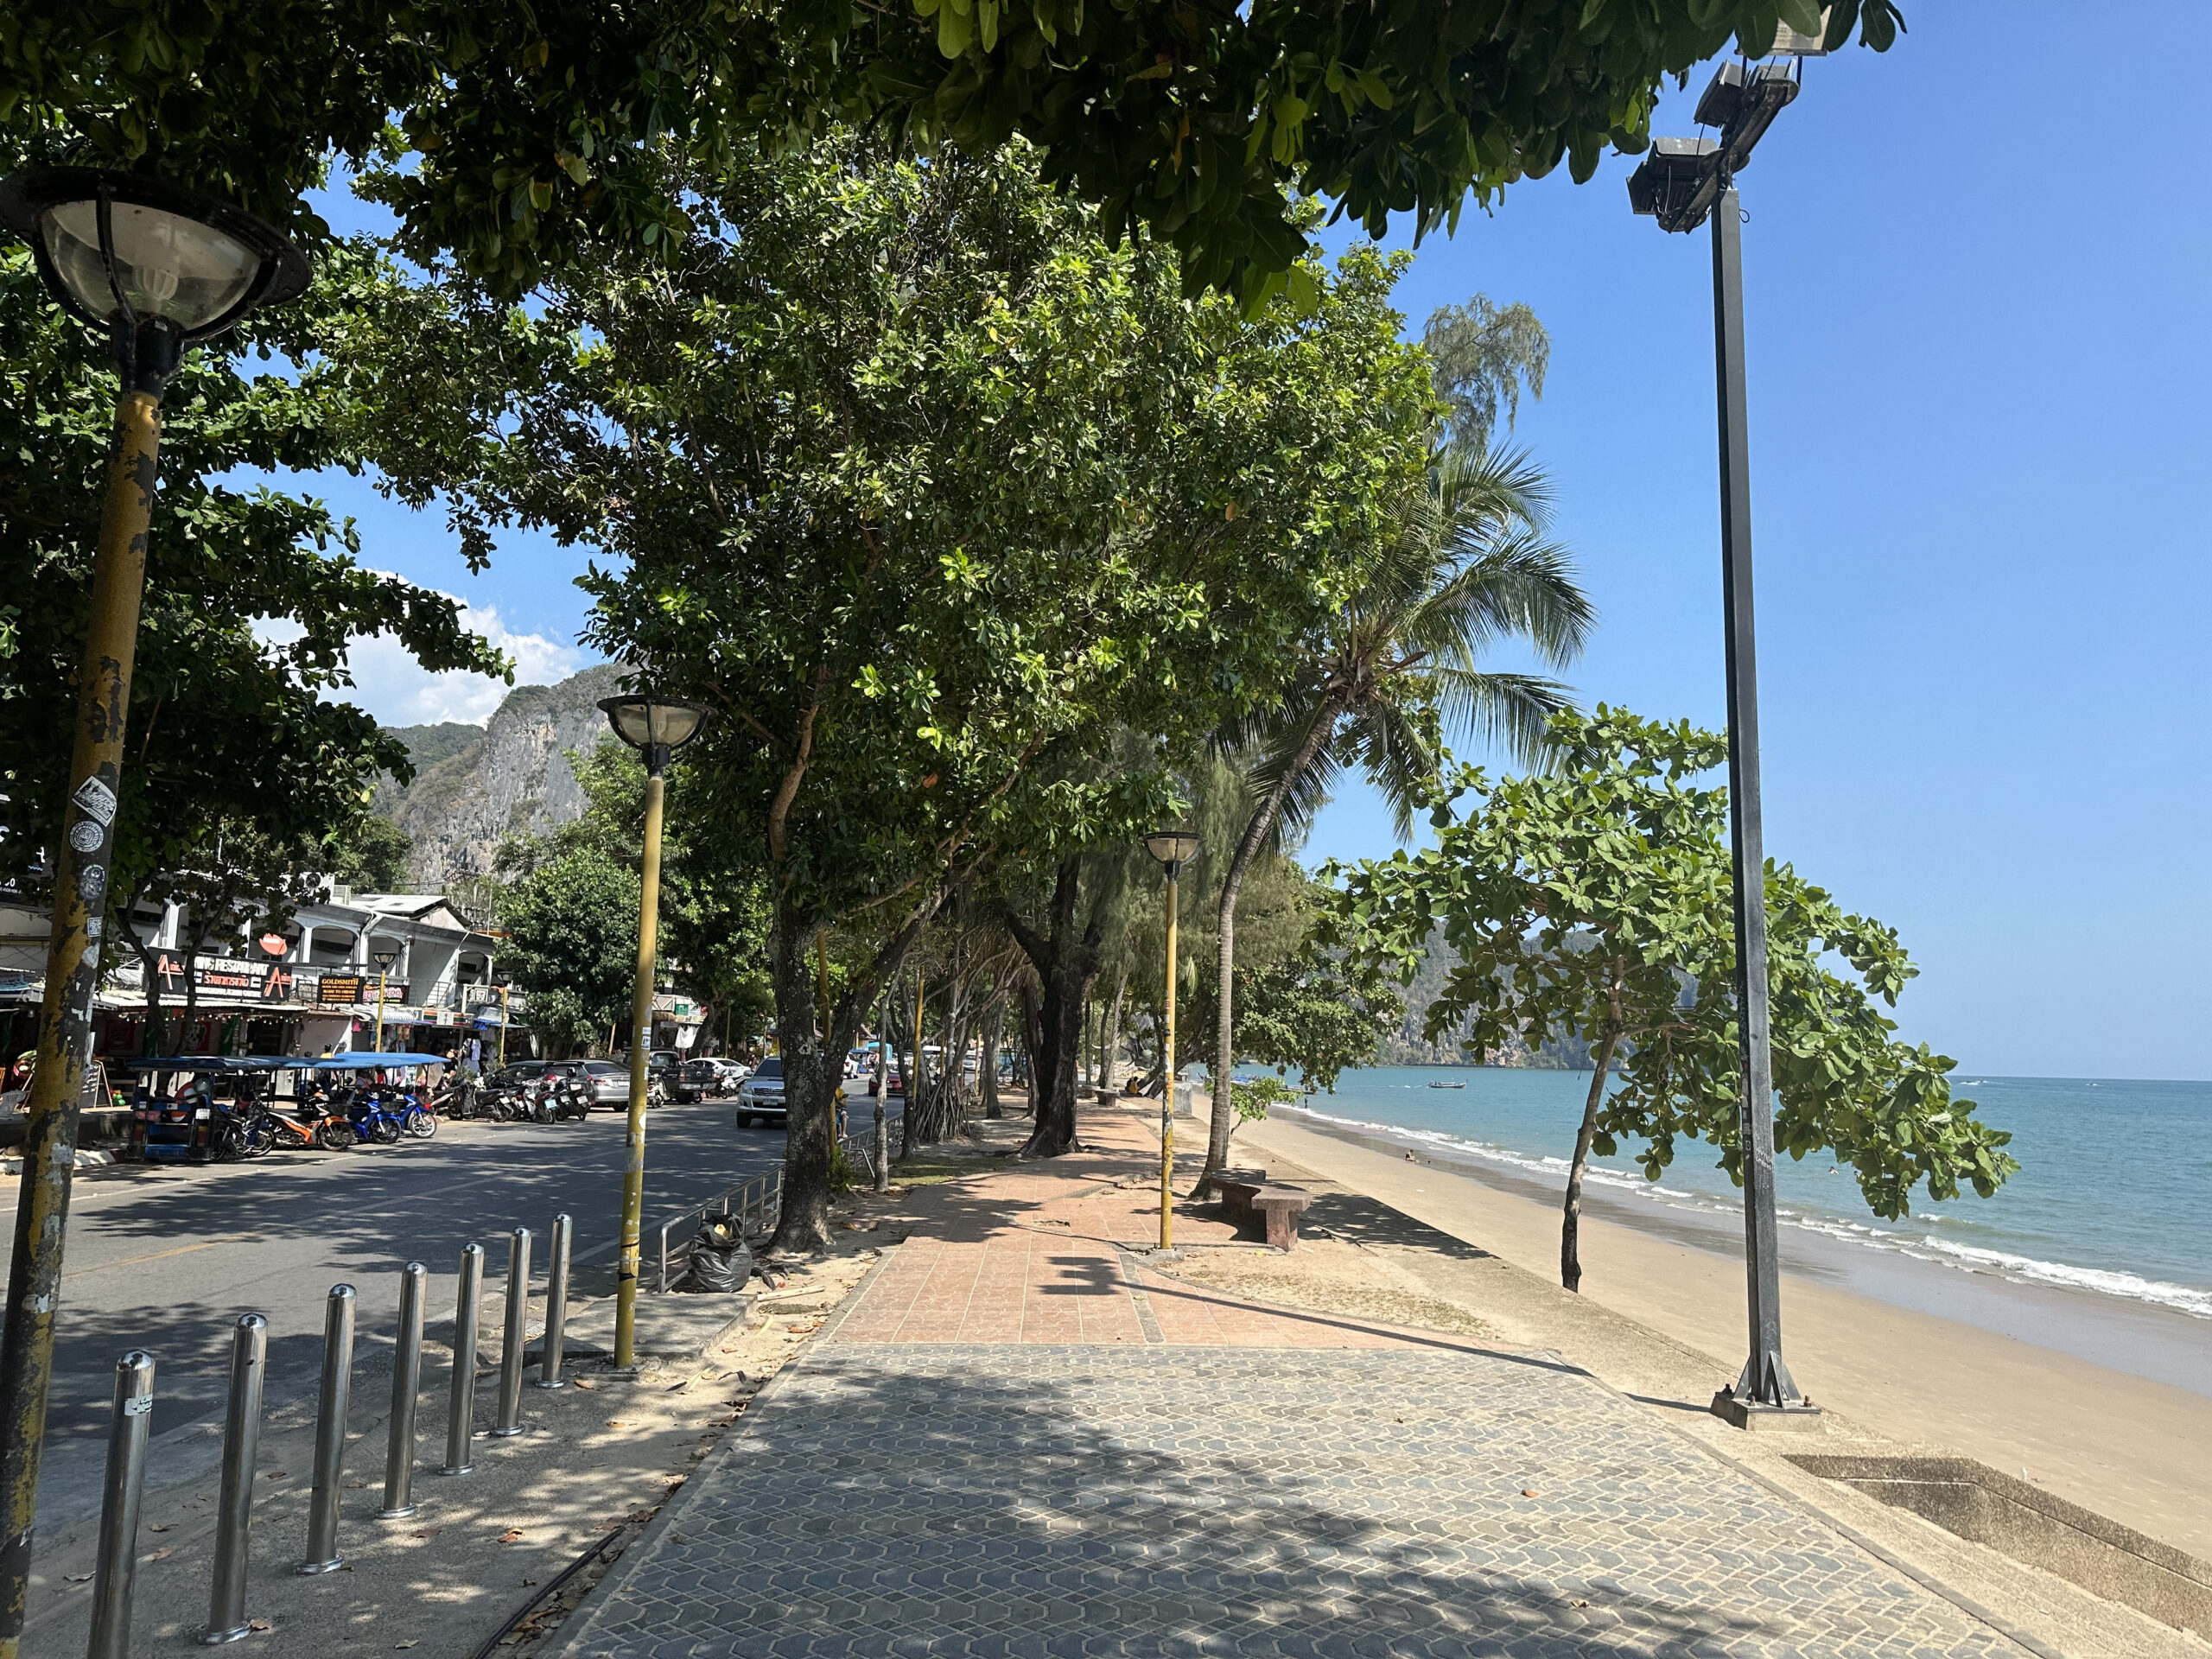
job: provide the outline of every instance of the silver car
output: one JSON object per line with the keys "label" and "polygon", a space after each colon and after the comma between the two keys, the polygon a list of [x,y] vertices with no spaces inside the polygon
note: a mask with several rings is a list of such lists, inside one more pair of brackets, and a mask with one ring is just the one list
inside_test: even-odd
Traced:
{"label": "silver car", "polygon": [[595,1059],[581,1063],[589,1090],[591,1106],[594,1109],[604,1107],[626,1109],[629,1097],[629,1080],[626,1068],[611,1060]]}
{"label": "silver car", "polygon": [[735,1127],[740,1129],[751,1128],[755,1122],[781,1124],[787,1121],[785,1083],[780,1058],[764,1058],[758,1069],[739,1086],[734,1113]]}

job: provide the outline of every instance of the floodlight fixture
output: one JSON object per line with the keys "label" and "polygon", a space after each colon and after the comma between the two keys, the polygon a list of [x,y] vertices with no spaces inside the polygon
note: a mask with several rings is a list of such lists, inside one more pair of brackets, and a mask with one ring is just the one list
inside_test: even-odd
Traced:
{"label": "floodlight fixture", "polygon": [[673,753],[696,737],[711,712],[706,705],[688,700],[642,694],[631,694],[602,700],[596,705],[607,715],[614,734],[645,755],[649,772],[658,775]]}
{"label": "floodlight fixture", "polygon": [[254,308],[294,298],[306,288],[310,272],[302,253],[272,226],[231,205],[143,175],[108,169],[60,168],[25,171],[0,182],[0,221],[31,245],[41,277],[66,310],[111,337],[125,387],[159,396],[178,365],[182,348],[226,331]]}
{"label": "floodlight fixture", "polygon": [[1196,834],[1185,831],[1159,831],[1143,836],[1144,844],[1153,855],[1173,874],[1197,855],[1201,840]]}

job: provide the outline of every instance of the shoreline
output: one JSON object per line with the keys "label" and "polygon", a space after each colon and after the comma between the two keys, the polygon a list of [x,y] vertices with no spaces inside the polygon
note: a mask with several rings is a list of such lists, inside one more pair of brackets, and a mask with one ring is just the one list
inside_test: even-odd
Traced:
{"label": "shoreline", "polygon": [[[2154,1303],[2056,1283],[2036,1282],[1834,1236],[1815,1229],[1785,1225],[1777,1230],[1783,1270],[1904,1310],[1927,1314],[2044,1347],[2112,1370],[2212,1398],[2212,1322]],[[1463,1152],[1415,1131],[1354,1126],[1290,1105],[1277,1109],[1313,1133],[1416,1159],[1551,1211],[1555,1225],[1564,1185]],[[1584,1188],[1583,1213],[1740,1264],[1744,1248],[1740,1213],[1653,1202],[1631,1192],[1592,1181]]]}
{"label": "shoreline", "polygon": [[[1953,1282],[1914,1287],[1913,1282],[1869,1284],[1864,1263],[1833,1264],[1790,1238],[1783,1258],[1784,1329],[1791,1367],[1808,1395],[1838,1417],[1891,1439],[1961,1452],[2204,1558],[2212,1548],[2212,1325],[2183,1314],[2131,1308],[2110,1328],[2071,1306],[2089,1293],[2022,1285],[1902,1258],[1882,1258]],[[1371,1198],[1556,1285],[1560,1193],[1471,1161],[1282,1113],[1242,1129],[1236,1141],[1246,1162],[1275,1156]],[[1740,1231],[1685,1222],[1681,1215],[1624,1198],[1586,1203],[1582,1229],[1583,1298],[1711,1361],[1712,1388],[1726,1387],[1741,1364],[1745,1321]],[[2193,1354],[2192,1388],[2157,1376]],[[1882,1254],[1807,1235],[1827,1253]]]}

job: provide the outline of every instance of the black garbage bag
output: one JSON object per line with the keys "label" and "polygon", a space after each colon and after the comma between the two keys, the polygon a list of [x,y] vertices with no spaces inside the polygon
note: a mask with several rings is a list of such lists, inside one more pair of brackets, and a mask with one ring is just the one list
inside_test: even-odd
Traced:
{"label": "black garbage bag", "polygon": [[702,1294],[732,1294],[743,1290],[753,1274],[753,1258],[735,1218],[724,1216],[704,1217],[692,1248],[688,1269],[677,1287],[680,1291]]}

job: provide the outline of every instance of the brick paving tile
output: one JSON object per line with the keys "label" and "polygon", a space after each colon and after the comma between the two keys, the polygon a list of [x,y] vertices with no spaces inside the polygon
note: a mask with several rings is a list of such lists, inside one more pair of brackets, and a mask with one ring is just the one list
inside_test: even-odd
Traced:
{"label": "brick paving tile", "polygon": [[562,1658],[921,1653],[938,1655],[1520,1656],[1592,1659],[1785,1654],[1805,1659],[2013,1654],[1998,1636],[1554,1361],[1450,1346],[1268,1349],[1147,1344],[844,1343],[817,1348],[748,1414],[744,1431],[696,1475],[652,1541],[632,1548],[598,1593]]}
{"label": "brick paving tile", "polygon": [[[1559,1363],[1319,1313],[1256,1306],[1148,1271],[1128,1252],[1157,1239],[1156,1201],[1141,1182],[1157,1147],[1131,1115],[1098,1112],[1084,1123],[1092,1152],[912,1193],[905,1212],[913,1230],[672,1503],[655,1535],[631,1549],[593,1597],[559,1659],[703,1659],[707,1656],[1251,1656],[1251,1659],[1691,1658],[1878,1659],[2012,1654],[2009,1643]],[[1227,1242],[1219,1217],[1178,1212],[1178,1242]]]}

